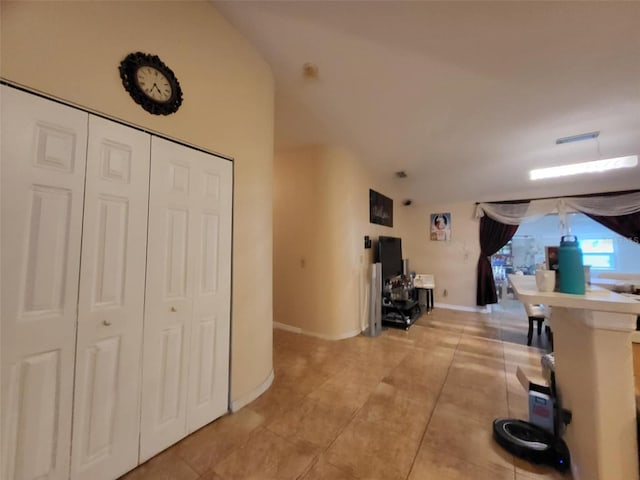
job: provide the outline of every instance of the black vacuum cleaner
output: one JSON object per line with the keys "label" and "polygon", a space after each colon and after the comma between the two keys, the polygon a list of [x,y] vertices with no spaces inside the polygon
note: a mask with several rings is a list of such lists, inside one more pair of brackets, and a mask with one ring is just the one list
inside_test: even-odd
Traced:
{"label": "black vacuum cleaner", "polygon": [[549,391],[553,407],[553,433],[531,422],[515,419],[494,419],[493,424],[493,437],[499,445],[513,455],[533,463],[548,465],[561,472],[569,471],[571,463],[570,453],[566,444],[561,437],[561,433],[565,425],[569,424],[571,420],[571,413],[560,408],[555,383],[554,361],[553,354],[549,354],[542,357],[542,364],[550,373],[550,384]]}
{"label": "black vacuum cleaner", "polygon": [[565,442],[560,438],[529,422],[515,419],[495,419],[493,423],[493,435],[497,443],[512,454],[533,463],[549,465],[561,472],[567,471],[570,467],[570,454]]}

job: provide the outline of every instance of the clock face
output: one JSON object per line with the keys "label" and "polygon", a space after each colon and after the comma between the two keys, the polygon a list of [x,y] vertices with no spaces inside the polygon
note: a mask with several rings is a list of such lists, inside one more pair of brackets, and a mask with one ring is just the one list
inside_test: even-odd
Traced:
{"label": "clock face", "polygon": [[167,78],[160,71],[153,67],[149,66],[141,66],[136,73],[136,82],[145,94],[152,99],[161,102],[166,102],[171,99],[172,88]]}
{"label": "clock face", "polygon": [[179,83],[172,70],[156,56],[139,52],[129,54],[120,64],[119,69],[123,85],[134,101],[151,114],[158,115],[168,115],[176,112],[182,103],[182,91]]}

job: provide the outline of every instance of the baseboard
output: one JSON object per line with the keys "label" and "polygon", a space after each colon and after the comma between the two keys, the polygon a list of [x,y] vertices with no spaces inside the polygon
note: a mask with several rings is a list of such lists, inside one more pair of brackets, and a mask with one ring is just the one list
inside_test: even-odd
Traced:
{"label": "baseboard", "polygon": [[298,333],[299,334],[303,333],[302,329],[298,327],[294,327],[289,325],[277,322],[273,322],[273,327],[276,328],[294,333]]}
{"label": "baseboard", "polygon": [[277,322],[273,322],[273,327],[276,328],[294,333],[296,333],[326,340],[340,340],[353,337],[358,335],[362,332],[359,328],[351,331],[335,335],[328,335],[304,330],[300,328]]}
{"label": "baseboard", "polygon": [[483,307],[472,307],[457,305],[441,303],[435,303],[433,308],[439,308],[477,313],[491,313],[491,309],[487,306]]}
{"label": "baseboard", "polygon": [[311,332],[303,332],[303,334],[327,340],[340,340],[353,337],[361,334],[361,330],[359,328],[354,330],[340,334],[336,335],[327,335],[319,334]]}
{"label": "baseboard", "polygon": [[230,408],[232,412],[236,412],[263,394],[271,385],[274,379],[274,372],[272,369],[267,378],[258,387],[242,397],[231,402]]}

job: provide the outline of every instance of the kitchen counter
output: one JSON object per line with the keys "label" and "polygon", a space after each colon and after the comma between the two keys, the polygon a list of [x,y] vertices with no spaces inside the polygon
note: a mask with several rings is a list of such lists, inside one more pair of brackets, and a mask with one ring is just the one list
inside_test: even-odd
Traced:
{"label": "kitchen counter", "polygon": [[640,303],[632,297],[619,294],[607,289],[592,285],[583,295],[579,295],[556,292],[542,292],[538,291],[535,280],[535,276],[523,275],[509,275],[509,279],[517,296],[523,303],[542,304],[553,306],[584,309],[605,312],[628,313],[640,315]]}
{"label": "kitchen counter", "polygon": [[509,278],[517,298],[524,303],[541,304],[551,307],[551,317],[553,326],[557,388],[562,406],[572,412],[572,423],[567,426],[564,437],[572,455],[572,472],[575,480],[605,480],[638,479],[638,450],[636,434],[636,417],[631,340],[640,310],[640,301],[594,286],[582,296],[555,292],[538,292],[534,276],[510,275]]}

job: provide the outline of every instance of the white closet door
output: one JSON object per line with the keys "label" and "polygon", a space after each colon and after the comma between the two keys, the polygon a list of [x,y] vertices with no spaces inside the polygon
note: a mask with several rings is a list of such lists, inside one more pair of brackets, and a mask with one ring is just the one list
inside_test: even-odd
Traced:
{"label": "white closet door", "polygon": [[142,344],[148,201],[150,138],[148,134],[90,115],[80,283],[72,455],[72,479],[106,480],[116,478],[137,465],[139,440]]}
{"label": "white closet door", "polygon": [[2,337],[1,371],[2,379],[2,452],[0,477],[7,480],[68,479],[69,473],[78,286],[88,114],[2,85],[1,92],[2,172],[2,236],[1,241],[2,281],[1,333]]}
{"label": "white closet door", "polygon": [[228,161],[199,152],[191,151],[192,181],[191,195],[192,201],[192,233],[189,246],[194,253],[193,325],[191,334],[190,359],[187,405],[187,429],[189,434],[228,411],[230,323],[231,261],[232,163]]}
{"label": "white closet door", "polygon": [[154,137],[152,141],[152,150],[149,233],[145,319],[143,374],[143,398],[141,444],[141,462],[183,437],[199,425],[209,422],[227,410],[228,385],[231,219],[231,167],[230,162]]}
{"label": "white closet door", "polygon": [[192,283],[189,266],[192,262],[193,253],[189,248],[191,197],[190,199],[191,166],[182,149],[177,152],[163,147],[163,143],[154,137],[152,141],[152,155],[149,209],[149,236],[144,328],[143,381],[140,462],[144,461],[183,437],[186,431],[186,398],[192,310]]}

